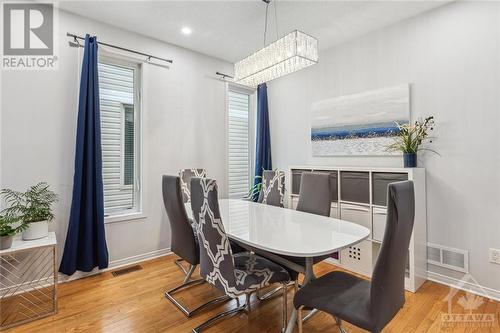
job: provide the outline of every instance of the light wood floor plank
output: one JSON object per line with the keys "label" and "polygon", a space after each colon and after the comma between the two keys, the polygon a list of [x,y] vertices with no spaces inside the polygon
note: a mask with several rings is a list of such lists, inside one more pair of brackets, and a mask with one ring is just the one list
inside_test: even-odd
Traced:
{"label": "light wood floor plank", "polygon": [[[183,275],[174,264],[174,255],[140,263],[143,269],[122,276],[114,277],[108,272],[63,284],[59,288],[59,311],[57,315],[5,331],[7,333],[61,333],[100,332],[111,333],[138,332],[142,333],[173,332],[187,332],[215,314],[236,305],[235,301],[215,307],[188,319],[176,309],[164,296],[164,291],[182,283]],[[448,304],[444,300],[449,291],[448,287],[427,281],[416,294],[406,292],[406,304],[391,323],[385,328],[384,333],[414,332],[419,333],[500,333],[498,321],[500,310],[500,303],[485,299],[483,304],[473,312],[494,313],[496,319],[494,327],[462,326],[443,326],[442,317],[448,310]],[[260,302],[252,296],[252,311],[248,313],[241,313],[224,320],[207,330],[207,333],[230,332],[246,333],[279,332],[281,311],[281,300],[280,295],[269,301]],[[206,283],[178,294],[180,300],[191,307],[221,294]],[[325,313],[319,313],[303,326],[306,333],[337,332],[333,319]],[[338,268],[326,263],[321,263],[314,268],[318,276]],[[469,313],[455,301],[466,294],[459,291],[452,306],[453,313]],[[361,333],[366,332],[345,322],[345,327],[349,333]],[[289,296],[289,312],[292,305],[293,291],[290,287]]]}

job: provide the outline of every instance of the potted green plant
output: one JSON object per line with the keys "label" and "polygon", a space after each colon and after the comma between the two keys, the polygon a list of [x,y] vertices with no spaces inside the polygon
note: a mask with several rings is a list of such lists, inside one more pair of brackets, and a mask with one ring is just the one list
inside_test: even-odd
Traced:
{"label": "potted green plant", "polygon": [[[244,200],[248,200],[250,201],[257,200],[257,199],[259,196],[262,186],[262,176],[255,176],[251,187],[247,193],[245,197],[243,197]],[[254,181],[258,180],[258,182],[257,183]]]}
{"label": "potted green plant", "polygon": [[394,138],[394,142],[386,147],[388,151],[400,151],[403,153],[404,167],[409,168],[417,166],[417,152],[420,150],[428,150],[437,153],[433,150],[428,148],[421,148],[422,144],[427,140],[432,143],[431,137],[429,137],[429,133],[434,129],[434,116],[430,116],[422,120],[418,120],[413,124],[402,124],[396,123],[399,129],[399,133]]}
{"label": "potted green plant", "polygon": [[4,250],[10,248],[12,245],[13,238],[16,233],[20,232],[28,226],[20,222],[20,218],[16,216],[0,215],[0,250]]}
{"label": "potted green plant", "polygon": [[54,215],[52,210],[52,206],[58,199],[57,194],[50,190],[48,183],[42,182],[30,187],[26,192],[20,192],[9,189],[3,189],[1,192],[5,201],[9,207],[3,211],[11,216],[18,215],[23,223],[27,226],[22,235],[23,240],[31,240],[46,237],[48,234],[48,223],[54,219]]}

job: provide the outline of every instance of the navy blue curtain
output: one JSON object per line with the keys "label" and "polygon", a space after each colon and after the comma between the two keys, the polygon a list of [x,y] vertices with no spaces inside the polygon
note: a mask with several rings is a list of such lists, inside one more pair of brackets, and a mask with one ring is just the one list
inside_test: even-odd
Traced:
{"label": "navy blue curtain", "polygon": [[[261,183],[262,170],[272,170],[271,147],[268,106],[267,91],[267,86],[265,82],[257,87],[257,112],[256,135],[256,147],[255,174],[254,185]],[[252,200],[257,201],[259,193],[257,191]]]}
{"label": "navy blue curtain", "polygon": [[101,134],[100,119],[100,108],[98,74],[98,46],[96,37],[91,37],[87,34],[85,38],[85,45],[81,76],[78,114],[73,194],[68,231],[62,260],[59,271],[70,276],[77,270],[88,272],[97,266],[101,269],[108,267],[108,252],[105,238],[104,219],[104,202],[103,195]]}

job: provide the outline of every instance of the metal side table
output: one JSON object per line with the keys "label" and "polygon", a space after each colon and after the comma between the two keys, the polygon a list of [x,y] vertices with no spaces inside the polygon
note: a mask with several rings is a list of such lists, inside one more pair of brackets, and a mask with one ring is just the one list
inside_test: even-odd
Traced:
{"label": "metal side table", "polygon": [[23,241],[20,237],[15,239],[11,248],[4,250],[0,250],[0,330],[15,326],[57,313],[57,288],[56,247],[57,243],[55,233],[51,231],[47,237],[30,241]]}

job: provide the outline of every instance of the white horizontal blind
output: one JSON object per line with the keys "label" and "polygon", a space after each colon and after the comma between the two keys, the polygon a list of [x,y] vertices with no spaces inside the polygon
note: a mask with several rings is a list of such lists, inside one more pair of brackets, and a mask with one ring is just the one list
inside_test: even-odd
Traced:
{"label": "white horizontal blind", "polygon": [[123,185],[127,186],[128,185],[132,186],[134,184],[134,180],[135,174],[134,175],[135,147],[135,136],[134,105],[126,105],[124,108],[124,132],[123,139],[124,137],[123,146],[123,168],[124,166],[123,175]]}
{"label": "white horizontal blind", "polygon": [[250,96],[247,94],[230,90],[228,94],[228,160],[229,198],[240,198],[244,197],[248,194],[250,187],[250,165],[249,142],[249,118]]}
{"label": "white horizontal blind", "polygon": [[[125,160],[124,156],[125,151],[124,138],[134,136],[133,130],[133,126],[126,126],[125,110],[134,107],[134,69],[118,65],[100,62],[99,65],[99,90],[100,94],[103,170],[104,200],[105,215],[115,214],[121,212],[134,208],[134,185],[125,185],[124,180],[125,167],[124,164],[126,160],[131,160],[129,155]],[[126,128],[132,128],[132,133],[126,133]]]}

